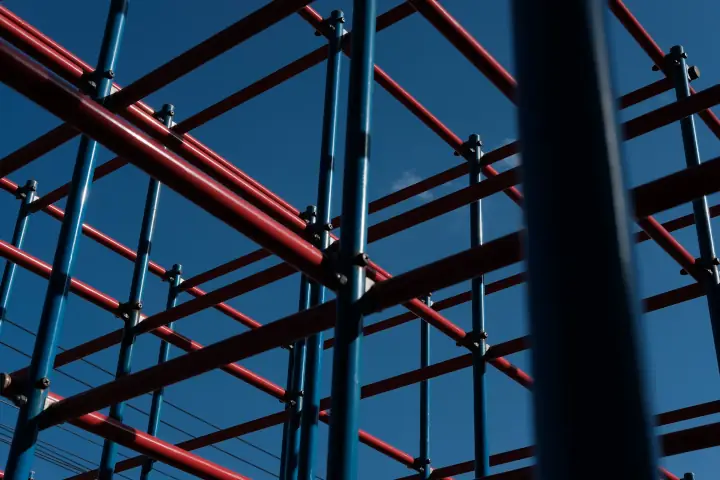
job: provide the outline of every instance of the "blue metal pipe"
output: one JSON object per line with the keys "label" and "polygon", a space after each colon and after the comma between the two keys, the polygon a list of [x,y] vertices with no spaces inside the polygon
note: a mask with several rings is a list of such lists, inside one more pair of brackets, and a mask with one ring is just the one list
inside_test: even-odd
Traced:
{"label": "blue metal pipe", "polygon": [[[715,254],[711,222],[708,209],[707,198],[704,196],[692,202],[696,231],[698,239],[700,254],[700,263],[709,273],[706,283],[706,294],[718,368],[720,371],[720,285],[720,281]],[[675,85],[676,97],[678,101],[686,99],[691,95],[686,61],[687,55],[682,46],[673,46],[667,58],[667,66],[670,70]],[[693,116],[687,116],[680,121],[686,164],[689,168],[701,165],[701,160]]]}
{"label": "blue metal pipe", "polygon": [[[289,358],[288,379],[286,393],[286,411],[288,415],[283,428],[283,442],[281,454],[281,480],[298,480],[298,466],[300,442],[300,427],[301,415],[304,408],[304,401],[305,353],[306,347],[305,340],[301,340],[294,343]],[[310,305],[310,282],[304,274],[301,278],[299,302],[299,311],[307,310]]]}
{"label": "blue metal pipe", "polygon": [[[484,275],[472,279],[471,284],[472,306],[472,341],[471,348],[473,359],[474,430],[474,445],[475,479],[481,479],[489,474],[489,453],[487,441],[486,402],[486,363],[484,357],[486,349],[486,340],[484,302],[485,290]],[[473,133],[466,144],[466,159],[469,163],[469,182],[471,186],[480,183],[481,175],[482,143],[479,135]],[[470,239],[471,247],[476,247],[483,244],[483,235],[482,205],[480,200],[470,203]]]}
{"label": "blue metal pipe", "polygon": [[[604,20],[607,12],[603,1],[581,0],[562,4],[562,16],[545,2],[513,0],[511,24],[514,30],[515,62],[518,79],[519,132],[522,145],[524,211],[527,228],[525,236],[529,321],[534,382],[533,397],[537,470],[534,478],[541,480],[596,479],[605,475],[598,467],[609,459],[624,479],[657,480],[657,475],[652,426],[644,382],[644,356],[640,345],[639,304],[634,275],[628,206],[621,163],[615,99],[611,87]],[[558,72],[560,51],[562,58],[572,59],[572,78],[567,81]],[[579,179],[585,180],[582,191],[568,190],[568,186]]]}
{"label": "blue metal pipe", "polygon": [[[152,177],[148,185],[141,228],[128,301],[121,309],[121,314],[124,321],[123,337],[120,347],[116,374],[116,378],[120,378],[131,372],[133,351],[136,337],[135,328],[139,322],[142,305],[142,299],[148,267],[160,193],[161,183]],[[111,480],[114,472],[117,449],[116,443],[106,439],[104,443],[99,472],[99,480]],[[109,416],[119,422],[123,421],[125,406],[125,402],[121,402],[111,406]],[[170,127],[174,113],[172,105],[166,104],[162,110],[163,120],[166,126]]]}
{"label": "blue metal pipe", "polygon": [[[329,232],[331,216],[332,188],[337,130],[337,117],[342,57],[342,40],[345,20],[342,10],[334,10],[328,20],[332,31],[329,37],[323,120],[317,200],[317,223],[321,226],[317,230],[319,237],[314,238],[315,245],[322,250],[328,249],[330,239]],[[304,405],[301,421],[301,432],[298,476],[299,480],[312,480],[315,457],[320,408],[320,377],[323,349],[323,333],[307,338],[306,369]],[[311,286],[311,306],[322,304],[325,298],[325,287],[312,281]]]}
{"label": "blue metal pipe", "polygon": [[360,396],[359,372],[363,316],[358,300],[364,295],[366,288],[366,262],[364,257],[367,237],[367,188],[371,135],[371,113],[374,67],[374,52],[376,0],[353,0],[353,49],[350,70],[342,208],[341,215],[343,220],[337,266],[340,283],[337,294],[337,321],[335,326],[331,396],[332,396],[327,476],[329,480],[355,480],[357,476],[358,419]]}
{"label": "blue metal pipe", "polygon": [[[159,429],[161,413],[164,395],[164,387],[153,392],[147,432],[148,434],[156,437]],[[166,311],[176,306],[180,291],[178,287],[182,281],[182,266],[176,263],[168,273],[168,280],[170,284],[167,298]],[[160,344],[158,360],[158,364],[164,363],[168,360],[170,351],[170,344],[163,340]],[[154,463],[150,458],[142,466],[140,480],[147,480],[150,478]],[[171,323],[166,326],[172,330],[175,323]]]}
{"label": "blue metal pipe", "polygon": [[[12,237],[12,245],[21,249],[23,244],[30,214],[28,205],[36,199],[37,181],[30,180],[16,192],[18,196],[22,201],[19,209],[17,218]],[[16,265],[8,260],[5,267],[0,285],[0,331],[1,331],[6,315],[16,269]]]}
{"label": "blue metal pipe", "polygon": [[[430,392],[429,388],[430,384],[430,380],[423,380],[420,384],[420,439],[418,464],[421,468],[419,477],[423,480],[429,480],[431,472],[430,463],[430,428],[431,424],[430,407]],[[423,368],[430,366],[430,324],[424,321],[420,321],[421,336],[420,351],[420,366]],[[423,302],[430,307],[432,306],[431,296],[427,295]]]}
{"label": "blue metal pipe", "polygon": [[[95,166],[95,155],[99,144],[84,135],[81,140],[71,182],[64,220],[61,227],[40,321],[24,395],[26,402],[19,411],[15,432],[8,457],[5,475],[6,480],[28,480],[35,453],[38,430],[37,416],[43,412],[50,382],[49,378],[55,360],[58,338],[61,330],[78,239],[82,224]],[[124,28],[128,4],[128,0],[112,0],[104,33],[95,79],[96,87],[92,96],[101,102],[111,93],[113,73]]]}

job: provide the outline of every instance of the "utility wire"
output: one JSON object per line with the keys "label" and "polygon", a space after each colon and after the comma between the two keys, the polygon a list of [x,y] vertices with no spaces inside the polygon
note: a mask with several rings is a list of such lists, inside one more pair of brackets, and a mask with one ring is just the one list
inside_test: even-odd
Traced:
{"label": "utility wire", "polygon": [[[221,430],[222,428],[195,414],[167,400],[163,400],[163,405],[167,405],[200,422],[217,430]],[[279,461],[279,456],[251,442],[240,437],[235,437],[235,439],[246,445],[267,455]],[[80,361],[114,378],[114,373],[95,363],[81,357]],[[35,333],[23,326],[6,319],[6,322],[15,327],[32,336],[36,336]],[[193,437],[193,435],[162,419],[161,423],[183,434]],[[149,417],[149,413],[132,406],[128,403],[129,407]],[[68,350],[62,347],[57,347],[62,351]],[[323,480],[319,476],[319,480]]]}
{"label": "utility wire", "polygon": [[[226,450],[216,445],[210,445],[210,447],[225,454],[238,461],[254,468],[276,478],[280,478],[277,474],[265,468]],[[219,427],[184,409],[168,402],[163,402],[166,404],[219,431]],[[61,370],[56,369],[57,372],[66,377],[89,388],[93,388],[95,386]],[[177,426],[161,420],[161,423],[191,438],[196,438],[198,437]],[[279,460],[279,457],[264,449],[236,436],[237,440],[273,457]],[[31,358],[31,355],[5,342],[0,341],[0,345],[4,346],[27,358]],[[6,318],[4,321],[30,335],[35,336],[37,335],[28,329]],[[96,364],[85,359],[79,359],[83,362],[113,377],[115,377],[111,372]],[[126,404],[129,408],[149,417],[149,413],[127,402]],[[58,346],[58,350],[65,351],[65,348]],[[325,480],[320,477],[316,475],[319,480]]]}

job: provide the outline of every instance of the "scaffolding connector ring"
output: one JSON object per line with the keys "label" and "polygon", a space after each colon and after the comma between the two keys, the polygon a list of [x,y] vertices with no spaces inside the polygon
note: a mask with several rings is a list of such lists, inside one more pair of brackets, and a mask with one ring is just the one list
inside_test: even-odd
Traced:
{"label": "scaffolding connector ring", "polygon": [[[696,259],[695,265],[700,268],[706,271],[711,275],[713,268],[720,265],[720,261],[717,257],[713,257],[710,262],[706,262],[700,258]],[[679,271],[681,275],[689,275],[687,269],[683,268]]]}
{"label": "scaffolding connector ring", "polygon": [[476,332],[472,331],[467,333],[465,337],[455,344],[459,347],[464,347],[473,352],[479,350],[481,346],[488,338],[488,333],[485,331]]}
{"label": "scaffolding connector ring", "polygon": [[468,140],[462,144],[460,150],[454,152],[454,156],[461,156],[470,162],[475,160],[474,154],[476,153],[476,149],[481,149],[483,145],[482,141],[478,137],[477,141]]}
{"label": "scaffolding connector ring", "polygon": [[130,320],[132,312],[138,312],[142,309],[143,305],[141,301],[135,302],[125,302],[118,305],[117,312],[119,317],[124,320]]}
{"label": "scaffolding connector ring", "polygon": [[[320,25],[320,28],[326,27],[329,30],[334,30],[335,26],[333,24],[333,20],[336,20],[342,24],[346,23],[344,15],[336,19],[330,17],[323,19]],[[313,34],[318,37],[326,35],[318,28]]]}
{"label": "scaffolding connector ring", "polygon": [[166,270],[162,278],[163,281],[173,282],[178,276],[182,275],[182,268],[180,264],[176,264],[170,269]]}
{"label": "scaffolding connector ring", "polygon": [[426,468],[428,468],[431,463],[431,459],[429,458],[425,458],[417,457],[413,459],[413,463],[412,464],[409,468],[416,470],[420,472],[424,472]]}
{"label": "scaffolding connector ring", "polygon": [[29,193],[37,191],[37,181],[33,180],[29,180],[26,184],[22,186],[17,188],[15,192],[15,197],[20,200],[22,200],[26,198]]}
{"label": "scaffolding connector ring", "polygon": [[367,253],[359,253],[355,258],[355,265],[362,267],[366,267],[369,265],[370,261],[369,257]]}
{"label": "scaffolding connector ring", "polygon": [[428,293],[428,294],[418,297],[418,300],[430,308],[432,308],[432,307],[434,303],[432,300],[432,293]]}

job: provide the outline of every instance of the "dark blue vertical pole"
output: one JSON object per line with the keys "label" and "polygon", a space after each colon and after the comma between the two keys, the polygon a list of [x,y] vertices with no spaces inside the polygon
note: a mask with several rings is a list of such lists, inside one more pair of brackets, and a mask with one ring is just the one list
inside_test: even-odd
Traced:
{"label": "dark blue vertical pole", "polygon": [[[482,275],[471,280],[473,343],[471,347],[473,358],[474,429],[474,445],[475,479],[481,479],[489,474],[489,452],[487,442],[486,409],[486,382],[485,378],[486,366],[484,356],[486,349],[486,340],[484,302],[485,290],[484,277]],[[469,163],[469,182],[471,186],[478,184],[481,180],[481,173],[482,145],[479,134],[472,134],[466,144],[466,159]],[[482,200],[478,200],[470,203],[470,227],[471,247],[483,245]]]}
{"label": "dark blue vertical pole", "polygon": [[[304,339],[294,343],[289,356],[286,408],[287,416],[284,426],[283,435],[283,442],[281,454],[281,480],[298,480],[298,464],[300,437],[300,424],[301,414],[304,408],[304,387],[306,356],[306,343]],[[301,276],[299,303],[299,311],[307,310],[310,305],[310,283],[306,276]],[[314,225],[315,207],[308,207],[308,221]]]}
{"label": "dark blue vertical pole", "polygon": [[[637,480],[657,480],[657,474],[652,432],[643,375],[643,359],[638,322],[639,303],[635,286],[630,237],[630,220],[621,164],[614,97],[611,87],[604,22],[605,2],[584,0],[562,3],[562,15],[545,2],[514,0],[512,20],[519,91],[519,130],[522,146],[524,208],[527,226],[526,242],[530,332],[533,340],[532,363],[535,380],[533,400],[535,425],[537,470],[535,479],[544,480],[604,479],[606,473],[598,466],[612,457],[614,468],[625,478]],[[558,53],[574,62],[570,80],[558,71]],[[584,190],[568,189],[568,185],[579,182]]]}
{"label": "dark blue vertical pole", "polygon": [[[317,202],[317,220],[319,227],[316,231],[318,236],[314,238],[315,245],[322,250],[328,249],[330,239],[332,187],[335,156],[338,102],[342,53],[342,44],[344,15],[341,10],[332,11],[329,21],[331,29],[329,38],[320,160]],[[299,480],[311,480],[313,476],[319,417],[320,399],[320,377],[323,348],[323,333],[307,338],[307,357],[304,404],[301,421],[301,432],[298,476]],[[319,305],[325,301],[325,287],[312,281],[311,286],[311,306]]]}
{"label": "dark blue vertical pole", "polygon": [[[28,180],[24,187],[19,188],[16,194],[22,201],[19,210],[12,238],[12,245],[18,248],[22,248],[30,214],[28,205],[33,202],[36,196],[37,186],[37,182],[33,180]],[[7,309],[16,270],[16,265],[8,260],[6,263],[2,278],[0,282],[0,331],[6,317]]]}
{"label": "dark blue vertical pole", "polygon": [[[25,392],[27,403],[20,409],[15,432],[9,454],[5,475],[6,480],[27,480],[33,462],[38,432],[36,417],[43,412],[50,382],[49,377],[55,360],[58,337],[61,330],[73,265],[76,255],[76,248],[94,171],[97,143],[83,135],[73,172],[70,190],[66,205],[66,213],[61,227],[53,263],[53,268],[45,298]],[[125,23],[128,0],[112,0],[110,7],[97,68],[95,98],[102,101],[111,91],[113,73]]]}
{"label": "dark blue vertical pole", "polygon": [[684,474],[683,480],[695,480],[695,476],[694,473],[690,472]]}
{"label": "dark blue vertical pole", "polygon": [[360,395],[359,373],[363,318],[359,300],[364,295],[366,286],[365,255],[367,231],[367,188],[371,135],[371,104],[373,85],[376,0],[353,0],[353,37],[348,106],[342,208],[342,224],[338,262],[338,271],[341,281],[337,293],[337,317],[335,329],[335,344],[333,357],[331,418],[327,475],[329,480],[355,480],[357,476],[358,419]]}
{"label": "dark blue vertical pole", "polygon": [[[161,186],[160,182],[151,177],[148,186],[140,234],[138,242],[137,255],[134,266],[128,302],[121,307],[121,315],[124,322],[123,338],[120,347],[116,374],[116,378],[120,378],[130,373],[132,368],[132,357],[136,338],[135,328],[139,322],[142,305],[143,294],[150,256]],[[111,480],[114,473],[117,444],[106,439],[104,443],[99,472],[99,480]],[[109,416],[119,422],[123,421],[125,406],[125,402],[121,402],[111,406]],[[172,105],[166,104],[162,110],[163,120],[166,126],[170,126],[174,113]]]}
{"label": "dark blue vertical pole", "polygon": [[[160,423],[161,412],[164,396],[164,387],[153,392],[147,432],[153,436],[157,436]],[[166,306],[167,311],[175,306],[180,293],[179,286],[182,280],[182,266],[176,263],[167,273],[167,277],[169,284],[169,288]],[[170,344],[161,340],[158,359],[158,364],[164,363],[168,360],[170,351]],[[147,480],[150,478],[154,463],[150,458],[142,466],[140,480]],[[168,328],[173,329],[173,323],[169,323]]]}
{"label": "dark blue vertical pole", "polygon": [[[421,468],[420,477],[423,480],[428,480],[431,474],[430,463],[430,428],[431,424],[430,409],[430,392],[429,388],[430,384],[430,380],[423,380],[420,384],[420,427],[419,464]],[[421,368],[427,368],[430,364],[430,326],[426,321],[419,321],[421,337],[420,348],[420,364]],[[429,295],[424,298],[424,303],[430,307],[432,306],[431,296]]]}
{"label": "dark blue vertical pole", "polygon": [[[700,263],[709,273],[706,283],[706,293],[717,361],[720,371],[720,285],[720,278],[718,274],[717,261],[715,255],[711,222],[708,209],[707,198],[704,196],[692,201],[696,232],[698,239],[700,254]],[[677,100],[681,100],[691,97],[686,59],[687,55],[682,46],[673,46],[667,58],[667,68],[674,81]],[[686,164],[689,168],[701,165],[701,161],[693,116],[687,116],[680,121]]]}

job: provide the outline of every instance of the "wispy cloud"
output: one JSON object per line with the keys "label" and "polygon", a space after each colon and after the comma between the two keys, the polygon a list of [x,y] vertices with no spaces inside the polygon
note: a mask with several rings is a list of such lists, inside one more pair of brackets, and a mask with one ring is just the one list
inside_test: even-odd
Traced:
{"label": "wispy cloud", "polygon": [[[403,171],[399,178],[392,182],[392,190],[397,191],[407,187],[416,183],[422,180],[422,177],[419,176],[414,169]],[[430,192],[424,192],[416,196],[424,201],[429,201],[433,199],[434,195]]]}

